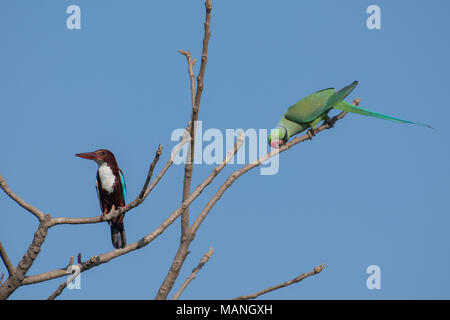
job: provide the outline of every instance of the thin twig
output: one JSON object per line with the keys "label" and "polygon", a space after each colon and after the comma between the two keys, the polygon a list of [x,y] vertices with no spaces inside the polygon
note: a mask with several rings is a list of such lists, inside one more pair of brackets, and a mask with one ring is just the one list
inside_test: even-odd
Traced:
{"label": "thin twig", "polygon": [[317,266],[311,271],[307,273],[304,273],[291,280],[285,282],[278,285],[273,286],[252,294],[237,297],[232,300],[243,300],[254,299],[262,295],[276,290],[299,282],[311,276],[319,274],[324,268],[325,266],[323,263],[321,266]]}
{"label": "thin twig", "polygon": [[25,209],[34,215],[41,222],[44,218],[45,214],[41,211],[35,207],[25,201],[12,191],[8,185],[4,177],[0,174],[0,186],[7,195]]}
{"label": "thin twig", "polygon": [[53,300],[63,292],[63,291],[67,286],[67,281],[63,281],[58,287],[47,299],[48,300]]}
{"label": "thin twig", "polygon": [[161,155],[163,146],[161,145],[159,145],[158,149],[157,149],[155,157],[151,165],[150,166],[148,174],[146,180],[139,196],[139,199],[143,199],[145,193],[147,189],[149,183],[152,177],[154,169]]}
{"label": "thin twig", "polygon": [[192,108],[194,108],[195,102],[195,77],[194,73],[193,68],[196,62],[195,58],[191,59],[191,53],[188,51],[186,51],[179,49],[178,52],[186,57],[188,65],[188,72],[190,79],[191,99]]}
{"label": "thin twig", "polygon": [[[186,160],[185,167],[185,172],[184,176],[183,185],[182,202],[184,202],[190,193],[190,188],[192,176],[193,168],[194,151],[195,145],[196,122],[198,119],[198,109],[195,108],[195,77],[193,69],[196,59],[192,59],[190,51],[177,50],[186,57],[188,65],[188,72],[190,80],[191,98],[191,106],[192,110],[191,115],[191,123],[190,121],[191,128],[190,132],[191,138],[191,142]],[[189,226],[189,207],[182,213],[181,224],[181,237],[182,241],[188,230]]]}
{"label": "thin twig", "polygon": [[175,300],[179,299],[180,296],[184,291],[191,281],[195,279],[198,273],[209,260],[212,255],[214,251],[212,247],[210,247],[209,251],[204,255],[197,266],[192,272],[188,278],[187,278],[178,291],[174,294],[172,299]]}
{"label": "thin twig", "polygon": [[[68,279],[67,279],[59,285],[57,289],[46,299],[48,300],[53,300],[61,294],[68,285],[68,284],[74,279],[69,277]],[[86,268],[86,270],[90,268],[94,265],[98,265],[99,257],[95,256],[91,258],[86,262],[82,265]],[[73,257],[72,257],[67,268],[67,269],[71,266],[72,266],[73,261]],[[71,272],[67,272],[67,274],[74,274],[73,270],[72,268]],[[81,274],[81,267],[77,264],[78,269],[79,268]],[[79,276],[79,274],[75,276],[70,276],[75,278]]]}
{"label": "thin twig", "polygon": [[15,273],[15,268],[8,256],[4,247],[3,246],[1,242],[0,243],[0,255],[8,271],[10,277],[11,276]]}
{"label": "thin twig", "polygon": [[[58,288],[46,299],[49,300],[53,300],[62,293],[62,291],[66,288],[69,281],[67,280],[63,282],[58,286]],[[68,268],[73,265],[73,259],[74,261],[73,255],[70,259],[68,266],[67,265],[66,269],[70,269]],[[69,274],[71,274],[71,272],[66,272]]]}
{"label": "thin twig", "polygon": [[73,265],[74,258],[72,255],[67,266],[67,268],[68,268]]}
{"label": "thin twig", "polygon": [[190,123],[187,127],[181,140],[178,144],[173,150],[171,154],[170,158],[164,167],[158,175],[150,185],[144,194],[144,200],[148,195],[154,188],[162,178],[163,176],[173,163],[176,156],[179,152],[183,146],[185,144],[191,141],[192,138],[189,135],[189,131],[191,126]]}
{"label": "thin twig", "polygon": [[204,77],[206,68],[207,60],[207,56],[209,44],[209,41],[211,33],[210,29],[210,25],[212,6],[212,0],[206,0],[205,3],[206,13],[204,25],[204,34],[202,52],[200,70],[197,79],[197,88],[195,100],[195,105],[194,109],[198,109],[200,104],[202,94],[204,87]]}

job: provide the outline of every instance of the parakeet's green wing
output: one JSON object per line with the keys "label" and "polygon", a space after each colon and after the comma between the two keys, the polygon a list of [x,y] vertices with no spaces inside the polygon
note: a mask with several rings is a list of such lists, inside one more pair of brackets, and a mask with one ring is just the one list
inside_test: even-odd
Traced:
{"label": "parakeet's green wing", "polygon": [[291,121],[298,123],[306,123],[310,122],[315,119],[326,111],[328,107],[327,103],[329,99],[335,92],[334,88],[329,88],[317,92],[310,95],[304,98],[299,101],[294,105],[289,108],[285,115],[285,118]]}
{"label": "parakeet's green wing", "polygon": [[355,88],[358,84],[358,83],[359,82],[355,81],[354,82],[336,92],[331,96],[330,97],[327,102],[327,107],[331,109],[332,108],[339,103],[345,99]]}
{"label": "parakeet's green wing", "polygon": [[389,120],[402,123],[407,123],[425,126],[431,128],[433,128],[432,127],[426,124],[418,123],[406,120],[393,117],[379,113],[364,109],[353,105],[344,101],[342,101],[333,108],[351,113],[355,113],[367,116],[369,116],[382,119]]}

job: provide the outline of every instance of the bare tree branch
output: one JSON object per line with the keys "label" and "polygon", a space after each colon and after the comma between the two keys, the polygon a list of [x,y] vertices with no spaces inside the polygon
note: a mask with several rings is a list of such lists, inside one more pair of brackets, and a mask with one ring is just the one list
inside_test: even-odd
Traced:
{"label": "bare tree branch", "polygon": [[48,224],[49,216],[45,216],[40,223],[38,228],[34,235],[33,240],[27,251],[15,269],[15,271],[0,287],[0,300],[7,299],[22,283],[24,279],[26,274],[31,266],[38,255],[40,251],[42,245],[46,238],[48,231]]}
{"label": "bare tree branch", "polygon": [[[200,69],[197,79],[197,87],[195,97],[193,100],[191,122],[191,129],[190,134],[192,138],[189,151],[188,158],[186,161],[183,185],[183,202],[187,199],[190,193],[190,189],[192,176],[195,150],[195,137],[197,125],[199,108],[204,87],[204,77],[206,68],[210,34],[210,25],[212,6],[212,0],[205,0],[205,6],[206,12],[205,16],[203,45],[202,52]],[[157,293],[156,299],[166,299],[168,294],[172,288],[182,266],[188,254],[188,248],[192,240],[189,224],[189,209],[188,206],[182,214],[181,229],[182,227],[180,245],[167,275]],[[192,68],[193,64],[189,53],[183,51],[179,53],[185,54],[188,60],[189,69],[189,73],[191,80],[191,94],[194,86],[192,80],[193,72]]]}
{"label": "bare tree branch", "polygon": [[[192,110],[191,117],[191,123],[190,121],[191,129],[190,133],[192,139],[186,160],[183,186],[182,203],[186,199],[190,192],[190,188],[192,176],[193,168],[193,162],[194,156],[195,144],[196,122],[198,118],[198,109],[195,108],[195,77],[193,69],[196,59],[192,59],[189,51],[178,50],[181,54],[185,55],[188,63],[188,71],[190,79],[191,97],[191,106]],[[183,241],[183,237],[186,233],[189,227],[189,210],[188,208],[182,213],[181,226],[181,241]]]}
{"label": "bare tree branch", "polygon": [[195,104],[194,109],[198,109],[200,105],[201,98],[204,87],[204,78],[206,67],[207,59],[207,55],[209,44],[210,35],[211,35],[210,29],[210,25],[212,6],[212,0],[206,0],[205,4],[206,12],[204,27],[204,31],[203,46],[202,51],[201,62],[199,74],[197,78],[197,88],[195,100]]}
{"label": "bare tree branch", "polygon": [[261,291],[251,294],[235,298],[232,300],[243,300],[254,299],[262,295],[276,290],[299,282],[311,276],[318,274],[322,271],[325,266],[323,263],[321,266],[317,266],[311,271],[307,273],[304,273],[291,280],[285,282],[265,289]]}
{"label": "bare tree branch", "polygon": [[15,268],[12,263],[7,254],[1,242],[0,243],[0,255],[8,271],[10,277],[11,276],[14,274],[15,270]]}
{"label": "bare tree branch", "polygon": [[[59,286],[47,299],[48,300],[53,300],[62,293],[63,290],[67,287],[68,281],[67,279],[66,281],[62,282]],[[68,268],[73,265],[73,256],[72,256],[66,269],[70,269]],[[70,274],[70,272],[67,273]]]}
{"label": "bare tree branch", "polygon": [[58,287],[47,299],[48,300],[53,300],[63,292],[63,291],[67,286],[67,281],[63,281]]}
{"label": "bare tree branch", "polygon": [[62,269],[58,269],[50,271],[35,275],[25,277],[22,283],[22,285],[28,285],[46,281],[65,276],[70,274],[70,272],[67,272],[67,268],[60,268]]}
{"label": "bare tree branch", "polygon": [[195,77],[194,73],[193,68],[196,62],[195,58],[191,59],[191,53],[188,51],[186,51],[179,49],[178,52],[186,57],[188,65],[188,72],[190,79],[191,98],[192,108],[194,108],[195,104],[195,97],[196,93],[195,88]]}
{"label": "bare tree branch", "polygon": [[[185,241],[181,242],[173,261],[170,269],[158,291],[155,299],[159,300],[166,299],[175,282],[177,278],[182,265],[184,262],[189,252],[188,248],[190,244],[194,238],[196,234],[191,231],[191,227],[185,238]],[[244,135],[241,131],[240,134],[234,146],[233,150],[228,152],[224,160],[220,165],[216,167],[210,175],[200,186],[206,183],[207,184],[211,183],[212,181],[229,162],[237,152],[244,142]],[[199,186],[187,199],[188,200],[198,192]]]}
{"label": "bare tree branch", "polygon": [[161,155],[163,146],[161,145],[159,145],[158,149],[157,149],[155,157],[151,165],[150,166],[148,174],[145,182],[141,192],[138,198],[142,200],[147,189],[149,183],[153,174],[154,168],[159,159],[160,155]]}
{"label": "bare tree branch", "polygon": [[209,260],[212,255],[214,251],[212,247],[210,247],[209,251],[204,255],[195,269],[194,268],[192,272],[190,275],[185,281],[180,288],[174,295],[172,299],[175,300],[179,299],[180,296],[186,288],[196,277],[198,273]]}
{"label": "bare tree branch", "polygon": [[[190,77],[191,87],[192,106],[191,125],[191,129],[190,134],[192,139],[191,141],[188,158],[185,165],[185,172],[183,186],[183,192],[182,203],[189,196],[192,176],[193,172],[193,166],[195,151],[195,138],[197,126],[198,116],[204,84],[204,78],[207,61],[207,54],[209,45],[210,33],[210,23],[212,7],[212,0],[206,0],[205,3],[206,12],[204,26],[204,34],[200,70],[197,79],[197,88],[194,99],[194,79],[193,66],[196,60],[192,60],[189,52],[181,51],[179,52],[185,55],[188,61],[188,69]],[[184,213],[183,211],[181,225],[182,229],[181,242],[186,241],[184,238],[187,234],[189,226],[189,208],[186,208]]]}
{"label": "bare tree branch", "polygon": [[145,199],[148,195],[154,188],[156,186],[163,176],[173,163],[176,156],[179,152],[183,146],[185,144],[191,141],[192,139],[189,135],[190,127],[191,129],[191,124],[189,124],[186,129],[185,131],[182,139],[175,148],[174,148],[172,152],[169,160],[161,171],[155,179],[150,185],[145,193],[143,198]]}
{"label": "bare tree branch", "polygon": [[3,176],[0,173],[0,186],[7,195],[25,209],[34,215],[41,222],[44,218],[45,214],[30,204],[26,202],[11,190]]}

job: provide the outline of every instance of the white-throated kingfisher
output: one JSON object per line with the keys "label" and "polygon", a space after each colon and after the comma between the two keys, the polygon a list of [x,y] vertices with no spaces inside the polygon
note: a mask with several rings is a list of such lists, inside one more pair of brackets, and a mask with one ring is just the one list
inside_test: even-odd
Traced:
{"label": "white-throated kingfisher", "polygon": [[[114,154],[110,151],[105,149],[100,149],[93,152],[75,154],[77,156],[85,159],[94,160],[98,166],[96,182],[96,189],[102,212],[105,216],[110,211],[113,205],[117,208],[124,207],[126,204],[126,185],[122,171],[118,167]],[[111,228],[111,235],[112,243],[115,248],[122,248],[126,246],[126,240],[124,226],[123,222],[124,214],[108,221]]]}

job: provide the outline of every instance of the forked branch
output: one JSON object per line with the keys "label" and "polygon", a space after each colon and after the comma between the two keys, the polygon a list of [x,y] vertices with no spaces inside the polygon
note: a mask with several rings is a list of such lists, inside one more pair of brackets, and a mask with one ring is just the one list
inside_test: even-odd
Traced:
{"label": "forked branch", "polygon": [[325,267],[324,263],[321,265],[316,267],[311,271],[307,273],[304,273],[290,280],[274,286],[265,289],[255,293],[235,298],[232,300],[243,300],[254,299],[262,295],[279,289],[299,282],[307,278],[320,273]]}
{"label": "forked branch", "polygon": [[197,266],[192,272],[179,289],[174,295],[172,299],[177,300],[187,287],[196,277],[198,273],[209,260],[212,255],[214,251],[212,247],[210,247],[209,251],[204,255]]}

